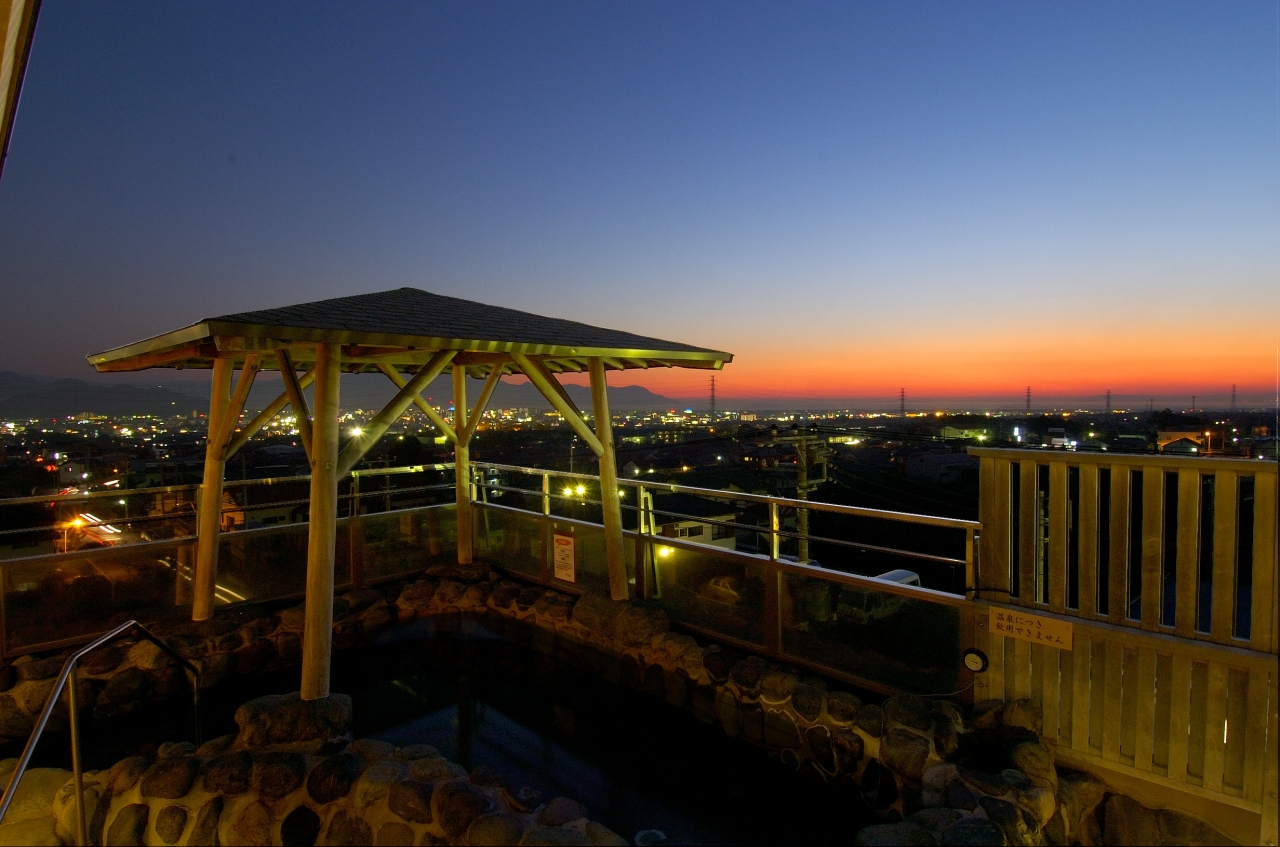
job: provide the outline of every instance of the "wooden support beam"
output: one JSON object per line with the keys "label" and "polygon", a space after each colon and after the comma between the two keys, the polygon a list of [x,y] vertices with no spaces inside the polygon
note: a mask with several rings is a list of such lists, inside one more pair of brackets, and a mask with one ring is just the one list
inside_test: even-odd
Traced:
{"label": "wooden support beam", "polygon": [[[297,377],[295,367],[288,351],[284,349],[276,349],[275,354],[287,394],[295,413],[298,431],[309,461],[314,462],[311,414]],[[318,373],[318,363],[313,369]]]}
{"label": "wooden support beam", "polygon": [[[225,449],[223,457],[224,462],[228,461],[240,449],[290,402],[288,391],[282,393],[265,408],[249,423],[234,435]],[[303,375],[298,382],[300,389],[306,389],[314,380],[314,367]]]}
{"label": "wooden support beam", "polygon": [[385,407],[364,427],[360,435],[353,437],[343,450],[338,461],[338,478],[344,477],[382,437],[390,426],[401,416],[425,387],[441,373],[454,357],[454,350],[444,350],[437,353],[431,362],[423,366],[413,378],[407,382]]}
{"label": "wooden support beam", "polygon": [[472,437],[491,397],[502,375],[502,366],[494,365],[490,370],[480,396],[469,416],[465,429],[459,436],[461,441],[468,444]]}
{"label": "wooden support beam", "polygon": [[[412,398],[412,402],[417,406],[451,443],[456,443],[458,439],[454,429],[441,417],[437,411],[418,394]],[[408,381],[390,365],[381,364],[377,367],[385,375],[399,388],[404,388]]]}
{"label": "wooden support beam", "polygon": [[600,441],[583,420],[581,414],[562,386],[543,364],[524,355],[512,353],[512,358],[524,374],[563,417],[579,437],[590,447],[597,457],[603,456],[604,448]]}
{"label": "wooden support beam", "polygon": [[[455,442],[455,473],[457,556],[459,564],[471,564],[473,560],[473,542],[469,450],[468,442],[464,439],[458,438]],[[464,366],[454,365],[452,370],[455,415],[454,425],[456,432],[465,432],[467,427],[466,370]]]}
{"label": "wooden support beam", "polygon": [[207,419],[206,455],[198,508],[197,553],[192,595],[193,599],[192,619],[198,621],[212,618],[217,567],[225,463],[222,458],[224,446],[219,440],[230,403],[231,380],[234,363],[229,359],[214,359],[209,413]]}
{"label": "wooden support beam", "polygon": [[607,381],[604,361],[599,357],[592,357],[589,361],[595,430],[602,448],[599,459],[601,495],[607,564],[612,600],[629,600],[629,592],[624,551],[623,533],[616,461],[607,393]]}
{"label": "wooden support beam", "polygon": [[310,504],[302,654],[301,695],[302,700],[322,699],[330,694],[330,666],[333,616],[335,545],[337,535],[339,402],[341,359],[340,345],[320,342],[316,347],[315,371],[316,375],[314,437],[311,467]]}
{"label": "wooden support beam", "polygon": [[246,356],[233,392],[218,440],[224,463],[226,459],[226,448],[243,413],[248,396],[260,367],[258,353],[251,353]]}

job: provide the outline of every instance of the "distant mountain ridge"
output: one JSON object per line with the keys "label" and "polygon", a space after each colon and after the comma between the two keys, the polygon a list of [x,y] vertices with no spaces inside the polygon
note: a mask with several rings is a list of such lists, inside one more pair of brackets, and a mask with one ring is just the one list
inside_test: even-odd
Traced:
{"label": "distant mountain ridge", "polygon": [[[41,377],[0,370],[0,419],[55,418],[87,413],[106,415],[174,415],[208,411],[208,382],[199,381],[151,386],[81,379]],[[343,409],[379,409],[397,392],[394,385],[380,375],[344,375],[340,391]],[[658,395],[641,386],[610,387],[610,406],[612,411],[641,411],[683,408],[680,401]],[[531,384],[502,383],[496,389],[489,408],[524,408],[548,410],[552,407]],[[257,380],[246,405],[251,409],[260,409],[272,401],[281,391],[279,379],[268,373]],[[423,392],[437,405],[450,405],[453,389],[448,377],[440,377]],[[584,386],[566,385],[567,393],[582,410],[591,411],[590,389]],[[468,397],[471,404],[478,397],[483,382],[468,379]]]}

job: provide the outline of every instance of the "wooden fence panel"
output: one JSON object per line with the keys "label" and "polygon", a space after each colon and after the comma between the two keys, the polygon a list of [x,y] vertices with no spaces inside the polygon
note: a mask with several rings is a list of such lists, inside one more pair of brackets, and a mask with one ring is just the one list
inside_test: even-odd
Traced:
{"label": "wooden fence panel", "polygon": [[983,525],[980,544],[980,570],[975,582],[981,589],[993,593],[992,599],[1008,603],[1011,585],[1010,508],[1010,462],[1005,459],[983,457],[980,466],[980,519]]}
{"label": "wooden fence panel", "polygon": [[[1254,802],[1262,802],[1264,795],[1264,786],[1263,782],[1267,744],[1267,718],[1269,689],[1275,676],[1254,668],[1249,675],[1249,682],[1245,736],[1245,754],[1243,780],[1243,795],[1245,799]],[[1273,757],[1276,739],[1271,739]]]}
{"label": "wooden fence panel", "polygon": [[1142,771],[1151,771],[1153,762],[1154,730],[1155,711],[1153,707],[1155,698],[1156,654],[1152,648],[1140,648],[1138,652],[1136,673],[1132,679],[1132,689],[1126,684],[1126,697],[1132,697],[1136,719],[1134,753],[1134,766]]}
{"label": "wooden fence panel", "polygon": [[1019,549],[1017,566],[1019,574],[1019,592],[1018,601],[1027,606],[1035,606],[1036,596],[1035,561],[1036,521],[1036,484],[1037,466],[1034,461],[1025,461],[1020,463],[1020,512]]}
{"label": "wooden fence panel", "polygon": [[1180,637],[1193,637],[1196,625],[1198,584],[1200,511],[1200,473],[1194,470],[1180,469],[1177,478],[1178,485],[1177,524],[1175,630]]}
{"label": "wooden fence panel", "polygon": [[1203,786],[1210,791],[1221,792],[1223,787],[1224,761],[1225,757],[1224,728],[1226,717],[1227,683],[1228,668],[1220,662],[1209,662],[1208,667],[1204,726],[1204,755]]}
{"label": "wooden fence panel", "polygon": [[1168,777],[1178,782],[1185,782],[1188,774],[1189,740],[1192,696],[1191,686],[1193,662],[1189,656],[1182,654],[1174,654],[1172,661],[1172,668],[1170,692],[1171,698],[1169,733]]}
{"label": "wooden fence panel", "polygon": [[1072,714],[1072,726],[1071,745],[1072,749],[1083,752],[1090,752],[1090,712],[1092,680],[1091,658],[1092,650],[1091,640],[1086,633],[1076,632],[1073,640],[1071,684]]}
{"label": "wooden fence panel", "polygon": [[1238,477],[1233,471],[1216,471],[1215,476],[1215,499],[1211,629],[1212,640],[1221,644],[1231,644],[1233,634],[1236,590]]}
{"label": "wooden fence panel", "polygon": [[1120,642],[1110,639],[1104,643],[1105,655],[1105,684],[1103,703],[1103,757],[1108,761],[1116,762],[1120,760],[1122,729],[1122,693],[1123,679],[1122,672],[1123,648]]}
{"label": "wooden fence panel", "polygon": [[1280,650],[1280,642],[1276,638],[1277,544],[1277,473],[1257,473],[1255,479],[1252,605],[1250,646],[1255,650],[1274,653]]}
{"label": "wooden fence panel", "polygon": [[1109,578],[1110,582],[1109,619],[1112,623],[1123,625],[1126,621],[1129,548],[1128,537],[1130,482],[1130,468],[1123,465],[1114,465],[1111,471],[1110,535]]}
{"label": "wooden fence panel", "polygon": [[1049,610],[1061,614],[1065,609],[1064,597],[1067,586],[1068,479],[1068,469],[1065,463],[1056,461],[1049,464],[1049,558],[1047,570]]}
{"label": "wooden fence panel", "polygon": [[1148,631],[1158,630],[1160,617],[1162,590],[1161,567],[1164,515],[1164,469],[1157,467],[1147,467],[1142,472],[1143,499],[1141,537],[1141,566],[1142,582],[1140,608],[1140,627]]}
{"label": "wooden fence panel", "polygon": [[1080,467],[1078,511],[1079,521],[1079,545],[1078,549],[1079,563],[1079,616],[1089,619],[1095,617],[1097,608],[1098,522],[1098,467],[1092,463]]}

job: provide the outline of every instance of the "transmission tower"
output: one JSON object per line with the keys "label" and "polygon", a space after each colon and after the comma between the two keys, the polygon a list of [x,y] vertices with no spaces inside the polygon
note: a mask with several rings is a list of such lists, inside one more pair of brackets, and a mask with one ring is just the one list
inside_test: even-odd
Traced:
{"label": "transmission tower", "polygon": [[900,388],[900,407],[899,411],[901,416],[905,418],[905,388]]}
{"label": "transmission tower", "polygon": [[1031,411],[1031,404],[1032,390],[1030,386],[1026,387],[1025,411],[1028,416]]}
{"label": "transmission tower", "polygon": [[716,378],[713,374],[710,378],[710,412],[712,417],[714,418],[717,410],[716,395]]}
{"label": "transmission tower", "polygon": [[1232,413],[1236,412],[1237,404],[1237,385],[1233,383],[1231,391],[1231,397],[1230,408]]}
{"label": "transmission tower", "polygon": [[1112,411],[1111,389],[1106,391],[1106,413],[1109,415]]}

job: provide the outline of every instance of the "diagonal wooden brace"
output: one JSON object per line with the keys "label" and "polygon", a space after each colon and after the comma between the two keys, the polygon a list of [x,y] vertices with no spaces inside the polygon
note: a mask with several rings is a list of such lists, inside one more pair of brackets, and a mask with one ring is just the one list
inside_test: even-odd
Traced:
{"label": "diagonal wooden brace", "polygon": [[406,383],[395,396],[363,429],[360,435],[353,437],[340,454],[337,468],[339,478],[345,476],[381,438],[392,424],[400,417],[422,390],[448,366],[456,354],[454,350],[442,350],[437,353],[428,364],[424,365],[413,378]]}
{"label": "diagonal wooden brace", "polygon": [[590,447],[598,458],[606,452],[600,441],[586,424],[577,408],[556,378],[539,362],[531,359],[524,354],[512,353],[512,359],[525,375],[562,416],[578,436]]}
{"label": "diagonal wooden brace", "polygon": [[[419,393],[412,398],[412,402],[417,406],[451,443],[457,443],[457,435],[454,430],[439,414],[432,406],[423,399]],[[408,381],[391,366],[386,364],[379,364],[378,369],[400,388],[404,388]]]}

